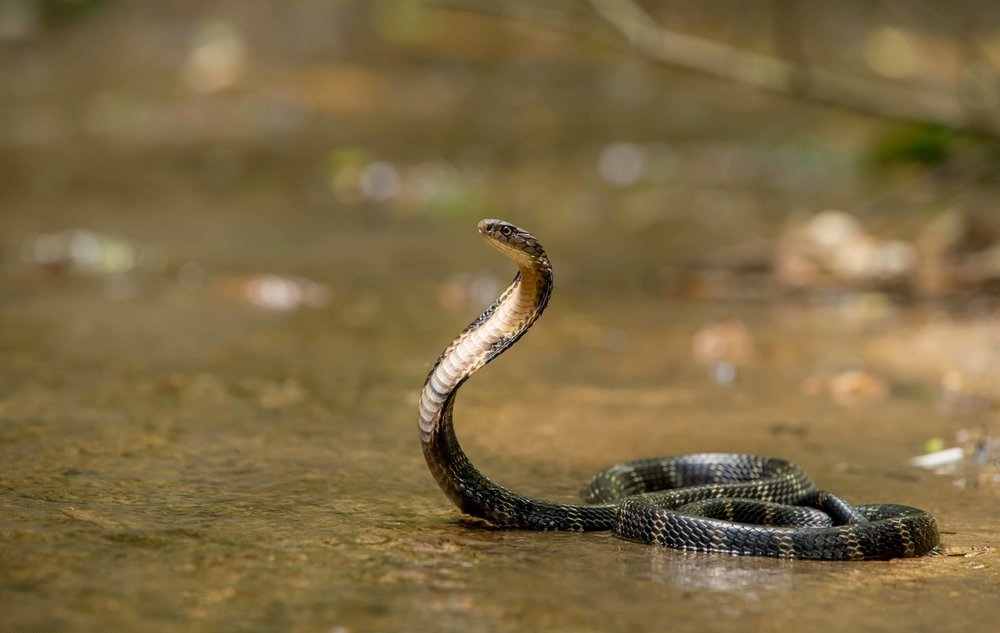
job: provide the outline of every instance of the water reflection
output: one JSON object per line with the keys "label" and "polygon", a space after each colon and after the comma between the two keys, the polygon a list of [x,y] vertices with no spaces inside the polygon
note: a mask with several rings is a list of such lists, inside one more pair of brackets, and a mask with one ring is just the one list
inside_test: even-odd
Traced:
{"label": "water reflection", "polygon": [[706,591],[726,593],[737,593],[748,600],[764,600],[776,593],[790,592],[796,587],[795,572],[801,569],[802,561],[688,552],[653,546],[640,548],[624,543],[618,543],[618,556],[621,573],[626,576],[668,585],[688,591]]}

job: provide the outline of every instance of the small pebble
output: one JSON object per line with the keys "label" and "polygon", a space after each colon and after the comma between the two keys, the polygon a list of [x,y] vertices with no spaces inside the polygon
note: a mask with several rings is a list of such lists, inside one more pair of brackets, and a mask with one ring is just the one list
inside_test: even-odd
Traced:
{"label": "small pebble", "polygon": [[859,406],[873,404],[885,400],[889,394],[889,387],[886,381],[868,372],[857,370],[842,372],[830,380],[828,388],[831,398],[838,404],[845,406]]}
{"label": "small pebble", "polygon": [[725,318],[706,323],[694,335],[692,341],[692,354],[695,361],[713,368],[713,375],[716,367],[723,364],[733,366],[732,370],[722,369],[723,374],[735,373],[735,367],[750,363],[753,358],[753,338],[747,326],[741,321],[731,318]]}

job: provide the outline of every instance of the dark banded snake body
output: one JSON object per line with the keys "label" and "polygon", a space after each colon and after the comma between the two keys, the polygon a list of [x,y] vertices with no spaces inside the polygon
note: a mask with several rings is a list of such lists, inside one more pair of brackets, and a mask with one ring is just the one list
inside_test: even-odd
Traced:
{"label": "dark banded snake body", "polygon": [[742,454],[710,453],[651,458],[615,465],[593,476],[583,504],[557,503],[522,495],[491,481],[471,463],[458,442],[453,425],[453,407],[458,390],[465,381],[522,337],[546,308],[553,286],[552,268],[545,251],[533,235],[505,221],[488,219],[479,222],[479,230],[486,241],[518,265],[518,272],[510,286],[444,350],[431,369],[420,396],[418,423],[422,447],[429,469],[443,492],[464,512],[503,528],[580,531],[608,530],[625,539],[686,550],[788,558],[832,560],[885,559],[926,554],[939,544],[935,519],[924,510],[891,504],[853,506],[834,494],[819,491],[799,467],[781,459]]}

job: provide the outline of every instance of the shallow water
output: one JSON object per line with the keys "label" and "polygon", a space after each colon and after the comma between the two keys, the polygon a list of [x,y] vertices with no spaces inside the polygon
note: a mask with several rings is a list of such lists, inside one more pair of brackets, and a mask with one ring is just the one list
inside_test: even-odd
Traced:
{"label": "shallow water", "polygon": [[[455,234],[455,262],[429,263],[374,290],[346,290],[369,274],[364,266],[327,279],[335,297],[328,308],[274,314],[215,293],[208,286],[186,291],[162,280],[147,281],[137,299],[120,303],[100,297],[98,282],[17,268],[4,277],[2,399],[2,599],[8,630],[176,629],[180,621],[186,630],[652,630],[723,630],[750,625],[776,630],[987,630],[995,617],[1000,574],[997,486],[957,489],[952,480],[907,466],[922,440],[962,423],[936,411],[930,391],[913,385],[880,404],[848,409],[802,391],[803,377],[854,358],[860,337],[836,315],[798,308],[684,303],[620,289],[611,299],[586,284],[586,262],[524,342],[470,382],[458,400],[457,425],[469,453],[485,472],[520,491],[571,500],[594,471],[618,460],[703,450],[775,454],[799,462],[819,484],[857,502],[898,502],[925,508],[937,515],[947,556],[859,564],[799,562],[688,554],[624,542],[606,534],[556,534],[497,531],[461,518],[426,473],[416,434],[415,396],[432,359],[473,314],[438,307],[433,288],[470,257],[500,281],[510,272],[468,228]],[[757,359],[731,388],[716,387],[690,358],[690,336],[706,319],[733,314],[746,321],[757,345]],[[393,258],[419,259],[427,242],[400,238]],[[360,230],[337,238],[345,243],[383,239]],[[358,300],[378,305],[359,318]]]}

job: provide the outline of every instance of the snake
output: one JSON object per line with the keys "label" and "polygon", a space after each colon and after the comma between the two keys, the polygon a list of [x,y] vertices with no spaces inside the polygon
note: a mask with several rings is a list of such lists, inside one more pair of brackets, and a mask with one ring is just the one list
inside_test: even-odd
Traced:
{"label": "snake", "polygon": [[432,366],[420,394],[418,422],[420,439],[427,466],[442,491],[463,513],[484,520],[498,528],[550,531],[611,531],[622,539],[683,550],[781,558],[829,560],[875,560],[919,556],[933,551],[940,544],[936,519],[924,510],[897,504],[852,505],[838,495],[818,489],[800,467],[780,458],[734,453],[703,453],[650,458],[616,464],[594,475],[579,504],[553,502],[521,494],[490,480],[473,465],[459,443],[454,428],[453,411],[457,390],[476,372],[516,343],[539,318],[549,301],[553,287],[552,265],[543,247],[531,233],[503,220],[483,219],[477,228],[487,242],[516,264],[518,271],[512,282],[492,304],[454,339]]}

